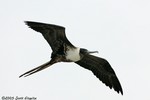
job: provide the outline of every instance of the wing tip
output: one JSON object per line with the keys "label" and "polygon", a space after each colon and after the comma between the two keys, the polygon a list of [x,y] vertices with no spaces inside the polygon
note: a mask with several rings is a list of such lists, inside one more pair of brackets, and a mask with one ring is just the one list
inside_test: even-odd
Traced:
{"label": "wing tip", "polygon": [[24,21],[25,24],[29,26],[32,24],[37,23],[39,22],[28,21]]}
{"label": "wing tip", "polygon": [[123,92],[124,91],[121,90],[117,91],[119,95],[120,92],[122,96],[123,94]]}
{"label": "wing tip", "polygon": [[65,29],[65,27],[54,24],[50,24],[41,22],[31,21],[24,21],[25,24],[29,26],[32,25],[40,25],[44,26],[42,25],[47,26],[56,27],[61,29]]}
{"label": "wing tip", "polygon": [[30,21],[24,21],[25,24],[31,28],[31,24],[34,22]]}
{"label": "wing tip", "polygon": [[111,78],[112,82],[112,85],[115,91],[117,91],[117,92],[122,94],[123,96],[123,90],[121,85],[117,77],[117,76]]}
{"label": "wing tip", "polygon": [[28,25],[28,21],[24,21],[25,24]]}
{"label": "wing tip", "polygon": [[119,94],[120,92],[122,96],[123,95],[123,91],[121,87],[120,89],[116,90],[117,89],[113,89]]}
{"label": "wing tip", "polygon": [[122,90],[120,91],[123,96],[123,91]]}
{"label": "wing tip", "polygon": [[24,21],[25,24],[29,24],[27,23],[31,22],[33,21]]}

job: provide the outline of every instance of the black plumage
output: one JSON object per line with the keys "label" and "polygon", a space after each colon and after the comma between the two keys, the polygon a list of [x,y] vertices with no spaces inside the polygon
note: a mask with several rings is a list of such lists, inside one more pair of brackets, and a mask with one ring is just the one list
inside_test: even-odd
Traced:
{"label": "black plumage", "polygon": [[25,23],[32,29],[38,32],[42,33],[43,36],[49,44],[52,50],[51,59],[51,60],[44,64],[29,71],[19,76],[20,77],[25,76],[25,77],[42,70],[58,62],[74,62],[82,67],[92,71],[96,77],[100,79],[106,86],[110,87],[110,89],[115,88],[113,89],[119,93],[120,91],[122,95],[123,93],[123,91],[120,83],[114,71],[108,61],[102,58],[91,55],[91,53],[95,53],[96,51],[91,52],[86,49],[76,47],[72,44],[70,42],[67,38],[65,32],[65,28],[61,26],[50,24],[48,24],[37,22],[26,21]]}

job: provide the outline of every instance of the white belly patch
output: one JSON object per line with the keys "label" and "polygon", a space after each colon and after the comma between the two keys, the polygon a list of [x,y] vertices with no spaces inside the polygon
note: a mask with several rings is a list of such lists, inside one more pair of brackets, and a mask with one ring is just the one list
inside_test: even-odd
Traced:
{"label": "white belly patch", "polygon": [[66,58],[67,60],[71,60],[71,61],[75,62],[79,60],[80,60],[80,54],[79,56],[80,48],[75,48],[77,49],[71,49],[66,52]]}

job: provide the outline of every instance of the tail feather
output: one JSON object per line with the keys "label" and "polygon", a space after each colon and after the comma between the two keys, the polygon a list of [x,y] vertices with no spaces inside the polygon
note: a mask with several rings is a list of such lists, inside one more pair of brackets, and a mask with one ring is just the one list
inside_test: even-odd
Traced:
{"label": "tail feather", "polygon": [[26,72],[23,74],[19,76],[19,78],[24,76],[25,77],[26,77],[40,71],[52,65],[53,63],[52,64],[50,60],[49,62],[47,62],[31,70]]}

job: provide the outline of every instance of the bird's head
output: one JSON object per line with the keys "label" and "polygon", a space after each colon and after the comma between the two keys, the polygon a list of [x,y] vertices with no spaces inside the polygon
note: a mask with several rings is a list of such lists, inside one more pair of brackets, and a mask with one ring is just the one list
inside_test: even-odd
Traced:
{"label": "bird's head", "polygon": [[98,51],[88,51],[87,49],[81,48],[80,49],[80,54],[85,55],[93,53],[98,53]]}

